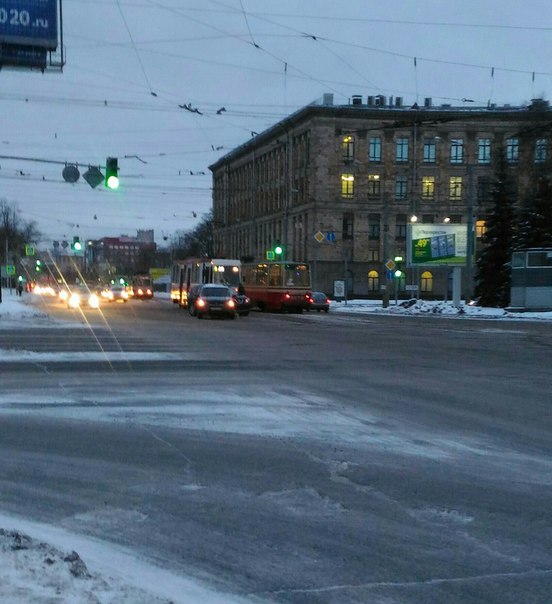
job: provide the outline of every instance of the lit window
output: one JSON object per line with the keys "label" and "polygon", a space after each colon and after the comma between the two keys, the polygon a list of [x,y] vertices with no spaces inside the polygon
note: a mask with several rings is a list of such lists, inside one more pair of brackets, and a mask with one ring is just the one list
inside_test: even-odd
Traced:
{"label": "lit window", "polygon": [[436,163],[436,142],[434,138],[432,139],[424,139],[423,156],[423,163]]}
{"label": "lit window", "polygon": [[354,140],[352,136],[348,135],[343,138],[342,143],[342,152],[344,161],[352,161],[354,158]]}
{"label": "lit window", "polygon": [[379,198],[381,194],[381,182],[380,175],[376,174],[368,174],[368,198]]}
{"label": "lit window", "polygon": [[547,157],[547,139],[538,139],[535,144],[535,154],[534,159],[535,163],[542,163],[546,161]]}
{"label": "lit window", "polygon": [[341,174],[341,196],[344,198],[353,198],[354,194],[354,174]]}
{"label": "lit window", "polygon": [[486,221],[484,220],[476,220],[475,229],[477,239],[478,238],[482,238],[486,231]]}
{"label": "lit window", "polygon": [[382,158],[382,145],[380,137],[374,137],[369,139],[369,162],[381,162]]}
{"label": "lit window", "polygon": [[380,254],[379,249],[369,249],[368,252],[368,261],[373,262],[378,262],[380,259]]}
{"label": "lit window", "polygon": [[450,163],[459,164],[463,162],[463,139],[452,139],[450,149]]}
{"label": "lit window", "polygon": [[407,196],[407,178],[404,174],[396,177],[395,186],[395,199],[405,199]]}
{"label": "lit window", "polygon": [[368,272],[368,290],[374,292],[379,291],[380,287],[379,282],[379,275],[377,271],[373,270],[372,270]]}
{"label": "lit window", "polygon": [[519,138],[508,138],[506,142],[506,159],[508,163],[517,163],[519,160]]}
{"label": "lit window", "polygon": [[420,285],[421,287],[421,291],[427,293],[431,293],[433,290],[433,277],[432,273],[428,271],[424,271],[421,275],[421,281]]}
{"label": "lit window", "polygon": [[428,200],[433,200],[435,196],[435,176],[422,176],[422,198]]}
{"label": "lit window", "polygon": [[489,164],[491,160],[491,140],[486,138],[484,139],[479,139],[478,144],[478,163],[483,164]]}
{"label": "lit window", "polygon": [[458,176],[450,177],[449,186],[449,196],[450,200],[457,201],[461,200],[462,196],[462,177]]}
{"label": "lit window", "polygon": [[396,139],[396,162],[408,162],[408,139],[403,137]]}

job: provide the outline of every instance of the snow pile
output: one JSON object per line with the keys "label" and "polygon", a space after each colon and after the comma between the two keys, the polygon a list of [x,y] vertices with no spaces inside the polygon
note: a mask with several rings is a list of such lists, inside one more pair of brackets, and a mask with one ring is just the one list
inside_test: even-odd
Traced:
{"label": "snow pile", "polygon": [[23,297],[19,297],[13,289],[11,293],[6,289],[2,289],[2,301],[0,304],[0,322],[4,325],[12,327],[15,326],[9,324],[11,320],[16,320],[34,318],[47,318],[46,314],[42,312],[33,305],[29,304],[31,294],[24,292]]}
{"label": "snow pile", "polygon": [[97,603],[116,604],[168,604],[170,600],[158,598],[152,594],[140,589],[126,585],[113,579],[108,582],[95,573],[91,573],[77,552],[64,552],[46,543],[38,541],[19,531],[0,529],[0,566],[2,570],[2,580],[0,584],[0,601],[12,604],[34,602],[63,602],[67,604]]}

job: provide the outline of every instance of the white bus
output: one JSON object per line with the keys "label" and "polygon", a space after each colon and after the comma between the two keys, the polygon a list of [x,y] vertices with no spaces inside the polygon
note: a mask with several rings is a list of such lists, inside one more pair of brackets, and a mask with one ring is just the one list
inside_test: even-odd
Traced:
{"label": "white bus", "polygon": [[192,286],[208,283],[224,284],[237,289],[241,279],[241,262],[237,259],[203,258],[186,258],[188,259],[174,261],[171,273],[171,300],[183,307],[187,307],[187,296]]}

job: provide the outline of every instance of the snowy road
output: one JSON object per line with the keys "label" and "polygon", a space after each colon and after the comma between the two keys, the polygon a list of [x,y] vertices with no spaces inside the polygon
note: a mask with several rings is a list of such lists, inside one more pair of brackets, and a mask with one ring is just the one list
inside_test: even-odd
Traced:
{"label": "snowy road", "polygon": [[[79,536],[100,540],[115,557],[119,547],[177,577],[185,577],[214,591],[252,602],[339,603],[358,602],[413,603],[548,603],[552,587],[552,554],[550,524],[552,474],[549,354],[552,341],[550,324],[379,317],[347,321],[343,316],[252,316],[250,321],[197,321],[159,306],[110,317],[111,330],[42,325],[0,333],[3,382],[0,397],[0,507],[4,512]],[[137,316],[144,318],[145,337],[137,337],[128,328]]]}

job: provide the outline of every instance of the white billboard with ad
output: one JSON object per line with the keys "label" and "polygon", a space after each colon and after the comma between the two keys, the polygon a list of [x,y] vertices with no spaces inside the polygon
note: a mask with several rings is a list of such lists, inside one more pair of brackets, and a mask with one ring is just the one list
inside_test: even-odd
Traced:
{"label": "white billboard with ad", "polygon": [[418,224],[410,224],[408,229],[407,250],[407,262],[409,267],[424,266],[465,266],[467,258],[468,238],[467,224]]}

